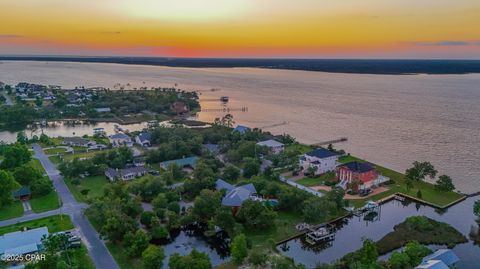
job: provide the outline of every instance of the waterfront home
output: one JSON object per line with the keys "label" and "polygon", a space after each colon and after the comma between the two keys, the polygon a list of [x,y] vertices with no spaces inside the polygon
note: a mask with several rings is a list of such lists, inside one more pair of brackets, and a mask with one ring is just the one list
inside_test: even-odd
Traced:
{"label": "waterfront home", "polygon": [[338,159],[339,157],[337,153],[321,148],[319,148],[312,151],[306,153],[300,157],[299,161],[299,165],[304,173],[308,171],[311,166],[314,171],[314,175],[318,175],[323,174],[329,172],[335,171],[338,164]]}
{"label": "waterfront home", "polygon": [[245,126],[239,125],[233,129],[233,132],[237,132],[241,134],[245,134],[247,132],[251,130],[250,128]]}
{"label": "waterfront home", "polygon": [[449,249],[439,249],[433,253],[423,258],[422,262],[418,267],[417,265],[416,269],[441,269],[446,268],[446,269],[454,267],[459,260],[458,256],[451,250]]}
{"label": "waterfront home", "polygon": [[189,157],[180,159],[165,161],[160,163],[160,167],[165,170],[171,165],[174,164],[182,168],[187,169],[195,169],[196,164],[198,159],[198,157],[192,156],[193,157]]}
{"label": "waterfront home", "polygon": [[274,154],[278,154],[284,151],[284,144],[272,139],[269,140],[264,141],[260,142],[259,142],[255,145],[262,147],[266,147],[268,148],[270,153]]}
{"label": "waterfront home", "polygon": [[247,200],[254,199],[257,193],[255,188],[253,184],[249,184],[238,186],[236,187],[221,179],[216,180],[216,189],[220,191],[221,189],[226,191],[225,195],[222,199],[222,205],[227,206],[238,208]]}
{"label": "waterfront home", "polygon": [[150,133],[144,132],[141,133],[135,137],[135,142],[139,145],[145,147],[150,147],[151,145],[151,137]]}
{"label": "waterfront home", "polygon": [[416,267],[414,268],[417,269],[450,269],[446,264],[441,261],[437,260],[430,260],[426,262],[424,262]]}
{"label": "waterfront home", "polygon": [[84,147],[89,147],[95,145],[96,143],[95,141],[80,137],[65,137],[63,141],[62,142],[63,145],[73,146]]}
{"label": "waterfront home", "polygon": [[122,169],[118,169],[108,168],[105,172],[105,176],[111,181],[121,180],[126,181],[131,180],[135,178],[143,176],[147,174],[148,170],[146,167],[142,166],[135,166],[131,167]]}
{"label": "waterfront home", "polygon": [[116,133],[118,134],[111,135],[109,138],[110,143],[115,147],[125,146],[130,147],[134,146],[133,145],[133,143],[130,137],[127,135],[123,133]]}
{"label": "waterfront home", "polygon": [[385,182],[389,181],[389,178],[383,176],[378,173],[372,164],[355,161],[343,164],[337,167],[336,172],[336,178],[339,183],[336,185],[344,189],[350,188],[355,191],[366,189],[373,187]]}
{"label": "waterfront home", "polygon": [[108,107],[105,107],[101,108],[95,108],[95,111],[99,113],[107,113],[111,112],[111,109]]}
{"label": "waterfront home", "polygon": [[93,131],[94,135],[103,136],[106,134],[105,129],[101,127],[96,127],[98,128],[94,128]]}
{"label": "waterfront home", "polygon": [[6,260],[3,258],[7,256],[14,257],[21,256],[23,255],[37,253],[43,250],[42,238],[48,236],[48,231],[47,227],[42,227],[38,228],[24,231],[18,231],[5,234],[0,236],[0,260]]}
{"label": "waterfront home", "polygon": [[177,101],[172,104],[172,110],[179,115],[182,115],[188,112],[189,111],[188,107],[185,103],[180,101]]}

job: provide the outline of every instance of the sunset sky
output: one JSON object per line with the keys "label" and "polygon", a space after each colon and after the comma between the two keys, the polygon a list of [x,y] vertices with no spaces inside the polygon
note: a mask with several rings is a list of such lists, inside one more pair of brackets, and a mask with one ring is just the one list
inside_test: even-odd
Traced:
{"label": "sunset sky", "polygon": [[480,0],[474,0],[89,0],[0,0],[0,55],[36,54],[49,55],[78,55],[93,56],[98,55],[200,57],[289,57],[312,58],[457,58],[480,59]]}

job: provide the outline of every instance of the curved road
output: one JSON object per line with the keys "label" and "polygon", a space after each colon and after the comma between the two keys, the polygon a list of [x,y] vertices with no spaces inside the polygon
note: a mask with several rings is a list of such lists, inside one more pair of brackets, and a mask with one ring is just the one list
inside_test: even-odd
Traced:
{"label": "curved road", "polygon": [[21,222],[40,218],[60,214],[69,214],[75,227],[81,236],[96,267],[100,269],[119,269],[119,267],[107,249],[103,241],[99,239],[99,235],[87,219],[83,214],[83,209],[87,208],[87,205],[76,201],[63,180],[63,176],[61,176],[59,171],[53,163],[49,160],[47,155],[45,155],[41,147],[37,144],[33,144],[32,149],[33,147],[35,153],[34,157],[40,161],[46,172],[52,181],[55,188],[62,202],[62,207],[58,209],[41,213],[35,213],[4,221],[0,221],[0,227],[9,225]]}

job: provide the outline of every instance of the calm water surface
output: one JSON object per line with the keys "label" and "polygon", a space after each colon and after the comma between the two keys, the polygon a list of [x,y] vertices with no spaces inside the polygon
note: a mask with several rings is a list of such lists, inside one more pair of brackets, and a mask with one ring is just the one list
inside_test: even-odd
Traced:
{"label": "calm water surface", "polygon": [[[475,217],[472,213],[473,204],[479,197],[475,198],[470,198],[465,201],[450,208],[444,212],[436,211],[430,207],[417,204],[413,202],[406,202],[392,201],[382,205],[378,220],[370,222],[363,219],[363,217],[353,217],[342,221],[336,233],[335,239],[330,246],[323,249],[313,249],[308,245],[303,243],[301,238],[295,239],[283,244],[278,247],[279,251],[285,255],[291,257],[298,263],[303,263],[309,268],[314,268],[317,263],[330,263],[340,258],[349,253],[359,249],[362,245],[362,238],[368,238],[377,241],[387,234],[392,231],[394,226],[404,221],[407,216],[423,215],[439,221],[448,223],[458,230],[468,238],[472,227],[476,225]],[[470,242],[458,245],[452,250],[461,258],[457,268],[466,269],[480,268],[480,247]]]}
{"label": "calm water surface", "polygon": [[[22,81],[60,85],[65,87],[86,86],[103,86],[113,88],[118,83],[125,85],[130,82],[130,88],[145,86],[177,86],[186,90],[193,89],[208,90],[214,88],[221,89],[216,92],[202,91],[202,99],[228,95],[231,100],[229,108],[248,107],[248,112],[233,112],[236,122],[254,127],[263,127],[285,121],[289,124],[265,129],[275,133],[289,133],[302,142],[313,143],[345,136],[349,138],[349,142],[338,145],[351,153],[402,172],[415,160],[427,160],[432,162],[440,172],[452,176],[458,188],[465,192],[479,191],[480,167],[477,163],[480,157],[480,74],[462,75],[413,75],[403,76],[348,74],[244,68],[222,69],[204,69],[84,63],[3,62],[0,66],[0,80],[12,84]],[[202,120],[210,121],[224,113],[201,112],[199,116]],[[202,102],[203,108],[222,108],[218,102]]]}

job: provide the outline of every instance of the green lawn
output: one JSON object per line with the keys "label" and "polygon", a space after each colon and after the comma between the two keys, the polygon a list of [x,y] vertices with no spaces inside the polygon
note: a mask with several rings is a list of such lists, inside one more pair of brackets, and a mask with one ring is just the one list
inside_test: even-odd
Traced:
{"label": "green lawn", "polygon": [[53,191],[47,195],[40,197],[31,199],[30,202],[32,209],[35,213],[38,213],[52,210],[56,209],[60,207],[60,203],[59,198],[56,192],[57,191]]}
{"label": "green lawn", "polygon": [[301,153],[299,154],[304,154],[308,152],[313,150],[313,147],[303,144],[292,144],[287,146],[286,145],[285,150],[287,152],[291,152],[298,151]]}
{"label": "green lawn", "polygon": [[[87,177],[79,179],[80,183],[79,185],[74,185],[71,179],[65,179],[65,182],[68,187],[77,201],[82,202],[86,202],[93,198],[99,197],[103,194],[103,190],[105,186],[110,183],[105,176],[95,176],[91,177]],[[87,195],[82,195],[81,190],[89,189]]]}
{"label": "green lawn", "polygon": [[57,148],[48,148],[44,150],[44,153],[50,155],[61,154],[65,153],[66,149],[61,147]]}
{"label": "green lawn", "polygon": [[48,145],[44,143],[40,142],[39,143],[42,148],[44,148],[49,147],[62,145],[62,143],[64,139],[60,137],[53,137],[55,138],[50,138],[50,142],[52,142]]}
{"label": "green lawn", "polygon": [[31,159],[29,163],[30,163],[31,166],[42,174],[42,175],[45,174],[45,171],[41,163],[38,159]]}
{"label": "green lawn", "polygon": [[59,165],[62,161],[60,156],[56,156],[57,155],[53,156],[50,156],[48,157],[52,163],[56,164],[54,165]]}
{"label": "green lawn", "polygon": [[0,220],[4,220],[22,216],[23,214],[23,207],[20,201],[16,201],[6,206],[0,208]]}
{"label": "green lawn", "polygon": [[73,229],[74,227],[69,216],[67,215],[57,215],[25,222],[15,224],[10,226],[0,227],[0,235],[4,235],[3,234],[21,230],[21,229],[26,228],[30,229],[42,227],[47,226],[50,233],[53,233],[61,231]]}
{"label": "green lawn", "polygon": [[326,181],[330,181],[335,179],[335,174],[333,173],[328,173],[315,177],[307,177],[294,181],[302,185],[309,187],[313,186],[324,185],[325,180]]}
{"label": "green lawn", "polygon": [[63,157],[64,160],[67,161],[71,161],[76,158],[92,158],[99,152],[106,152],[104,151],[91,151],[89,152],[84,152],[72,154],[65,154]]}
{"label": "green lawn", "polygon": [[125,249],[122,244],[116,243],[107,242],[106,245],[109,251],[121,269],[143,269],[144,267],[142,262],[141,259],[133,259],[129,258],[125,251]]}
{"label": "green lawn", "polygon": [[[277,218],[273,221],[275,221],[275,226],[267,230],[245,230],[245,235],[251,240],[252,244],[252,248],[258,248],[260,249],[271,248],[270,242],[272,238],[275,243],[293,236],[299,233],[299,232],[295,227],[296,224],[304,222],[301,212],[293,212],[277,211]],[[346,212],[341,212],[338,214],[344,215]],[[340,216],[334,216],[330,219],[334,219]]]}
{"label": "green lawn", "polygon": [[[439,207],[443,207],[464,197],[462,194],[455,192],[446,192],[437,190],[433,184],[422,181],[413,183],[413,189],[407,190],[404,174],[398,172],[375,164],[376,169],[383,175],[393,180],[394,184],[389,185],[390,190],[386,192],[378,194],[367,199],[351,201],[351,205],[358,207],[364,205],[367,200],[378,200],[398,192],[407,195],[418,198],[417,194],[420,189],[422,195],[421,200],[435,205]],[[340,164],[353,161],[365,162],[364,160],[351,156],[347,156],[339,159]]]}

